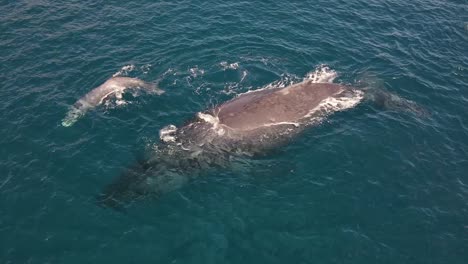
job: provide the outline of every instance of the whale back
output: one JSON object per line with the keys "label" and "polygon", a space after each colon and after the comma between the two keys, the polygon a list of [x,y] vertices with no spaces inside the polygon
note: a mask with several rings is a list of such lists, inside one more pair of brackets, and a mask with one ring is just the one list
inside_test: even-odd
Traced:
{"label": "whale back", "polygon": [[218,118],[221,124],[238,131],[248,131],[273,124],[290,123],[298,122],[315,108],[325,99],[336,96],[346,89],[343,85],[328,83],[313,83],[310,81],[305,81],[285,88],[267,89],[245,93],[217,107],[214,111]]}

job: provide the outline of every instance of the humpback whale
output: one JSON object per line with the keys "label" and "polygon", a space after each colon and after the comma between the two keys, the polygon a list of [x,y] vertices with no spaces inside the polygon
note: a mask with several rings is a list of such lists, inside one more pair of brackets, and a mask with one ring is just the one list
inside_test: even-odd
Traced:
{"label": "humpback whale", "polygon": [[113,77],[94,89],[78,100],[72,105],[62,122],[62,126],[67,127],[71,126],[82,116],[91,109],[101,104],[107,97],[114,95],[116,98],[121,99],[123,94],[126,89],[135,88],[140,88],[150,93],[162,94],[164,91],[157,88],[155,84],[145,82],[137,78],[123,77]]}
{"label": "humpback whale", "polygon": [[308,80],[283,88],[275,88],[261,89],[242,94],[231,100],[203,112],[199,112],[194,119],[178,129],[171,125],[160,135],[166,142],[160,145],[151,157],[129,169],[112,183],[108,185],[98,197],[99,204],[118,209],[141,197],[157,196],[177,189],[198,176],[208,169],[220,166],[225,167],[237,155],[253,156],[269,150],[287,142],[291,138],[301,133],[304,129],[319,123],[328,116],[338,111],[342,111],[354,107],[367,98],[381,100],[398,98],[398,106],[405,106],[404,99],[394,96],[383,96],[374,90],[359,89],[349,86],[332,83],[317,83]]}

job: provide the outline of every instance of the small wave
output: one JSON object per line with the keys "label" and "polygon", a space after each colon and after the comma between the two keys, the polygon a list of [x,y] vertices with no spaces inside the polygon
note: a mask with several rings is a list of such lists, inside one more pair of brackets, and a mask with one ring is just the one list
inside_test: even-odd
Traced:
{"label": "small wave", "polygon": [[142,66],[141,65],[140,70],[141,70],[143,74],[148,74],[148,73],[151,69],[152,65],[150,64],[146,64]]}
{"label": "small wave", "polygon": [[273,82],[261,88],[256,89],[247,91],[243,93],[238,94],[238,96],[245,94],[252,93],[250,92],[255,92],[269,89],[282,88],[292,85],[300,81],[301,80],[297,78],[297,76],[290,74],[284,74],[280,80],[276,81]]}
{"label": "small wave", "polygon": [[127,76],[128,74],[129,73],[135,70],[135,65],[131,64],[130,65],[126,65],[124,66],[118,71],[114,74],[113,73],[113,77],[122,76]]}
{"label": "small wave", "polygon": [[338,75],[336,71],[331,69],[327,65],[323,64],[317,66],[315,70],[313,72],[309,72],[304,79],[305,80],[311,80],[315,83],[332,83],[334,80]]}
{"label": "small wave", "polygon": [[242,72],[242,76],[240,81],[238,82],[241,82],[245,79],[248,74],[248,71],[247,70],[243,70]]}
{"label": "small wave", "polygon": [[205,71],[204,69],[197,68],[199,67],[197,66],[194,67],[189,69],[190,75],[190,76],[195,78],[199,76],[200,75],[204,75]]}
{"label": "small wave", "polygon": [[111,109],[119,107],[122,107],[127,105],[131,103],[133,103],[132,102],[124,100],[125,99],[118,99],[114,100],[106,100],[104,104],[105,108],[107,109]]}
{"label": "small wave", "polygon": [[224,88],[221,92],[222,93],[228,95],[232,95],[230,94],[237,95],[238,93],[238,91],[240,84],[236,82],[230,82],[232,83],[227,83]]}
{"label": "small wave", "polygon": [[239,63],[237,62],[231,63],[225,62],[227,61],[223,61],[218,64],[224,69],[222,70],[233,69],[238,69],[239,67]]}
{"label": "small wave", "polygon": [[242,72],[242,76],[241,76],[239,81],[237,82],[232,82],[226,83],[226,84],[223,91],[220,92],[227,95],[235,94],[233,95],[237,95],[238,93],[239,88],[241,87],[241,83],[244,81],[248,74],[248,72],[247,70],[243,70]]}
{"label": "small wave", "polygon": [[139,71],[144,74],[148,74],[150,72],[152,65],[150,64],[146,64],[141,66],[137,68],[134,64],[130,64],[124,66],[119,70],[115,73],[114,72],[113,77],[122,76],[127,76],[132,72],[136,70]]}
{"label": "small wave", "polygon": [[293,74],[283,74],[280,80],[271,83],[262,88],[257,89],[248,91],[244,93],[238,94],[241,95],[247,93],[254,92],[267,89],[278,88],[283,88],[305,80],[312,80],[313,83],[331,83],[335,80],[338,75],[338,73],[325,64],[320,64],[322,65],[317,66],[314,71],[308,73],[302,80],[297,76]]}

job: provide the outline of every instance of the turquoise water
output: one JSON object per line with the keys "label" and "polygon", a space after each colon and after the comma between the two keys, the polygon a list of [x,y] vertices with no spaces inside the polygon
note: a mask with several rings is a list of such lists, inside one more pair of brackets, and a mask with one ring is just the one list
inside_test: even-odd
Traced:
{"label": "turquoise water", "polygon": [[[468,4],[465,0],[429,1],[271,1],[244,2],[208,1],[7,1],[0,2],[0,97],[0,152],[0,263],[467,263],[468,252],[468,32],[465,26],[468,19]],[[296,82],[325,65],[338,75],[334,81],[353,85],[370,76],[391,92],[416,102],[430,112],[430,116],[380,109],[366,102],[351,110],[334,115],[318,126],[307,131],[288,145],[261,158],[253,159],[243,168],[210,173],[181,189],[154,200],[135,203],[123,213],[96,206],[95,196],[139,157],[148,154],[159,141],[158,131],[168,124],[181,125],[195,113],[248,90]],[[165,94],[158,96],[125,97],[123,102],[104,105],[90,112],[71,127],[61,127],[61,121],[72,103],[113,75],[137,77],[147,81],[158,81]]]}

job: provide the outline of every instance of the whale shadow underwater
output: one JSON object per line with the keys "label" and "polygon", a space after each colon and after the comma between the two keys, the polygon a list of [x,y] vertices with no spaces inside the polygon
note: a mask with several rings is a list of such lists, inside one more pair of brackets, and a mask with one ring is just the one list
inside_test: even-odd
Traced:
{"label": "whale shadow underwater", "polygon": [[237,157],[252,157],[275,149],[301,134],[304,130],[317,124],[334,113],[352,108],[364,101],[370,101],[382,107],[407,111],[420,115],[425,115],[425,110],[412,101],[401,98],[382,89],[366,88],[360,89],[350,86],[332,83],[315,83],[311,79],[282,88],[261,89],[245,93],[210,109],[199,113],[190,121],[180,128],[171,127],[162,130],[161,137],[164,141],[150,157],[126,170],[123,174],[105,188],[97,198],[98,205],[121,210],[134,201],[158,196],[178,189],[211,169],[229,167]]}

